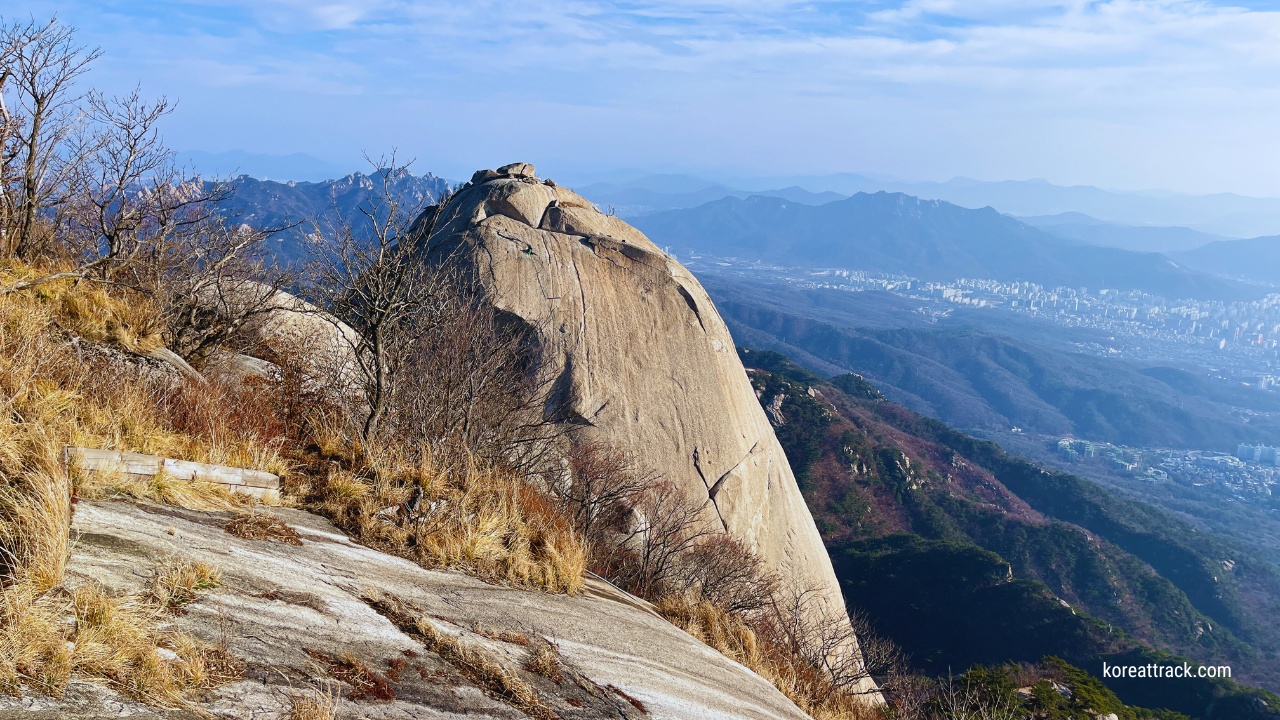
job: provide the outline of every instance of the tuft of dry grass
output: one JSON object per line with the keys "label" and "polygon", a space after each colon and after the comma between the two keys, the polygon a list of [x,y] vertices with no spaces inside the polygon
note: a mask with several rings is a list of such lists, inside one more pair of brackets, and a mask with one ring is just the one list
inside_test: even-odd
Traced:
{"label": "tuft of dry grass", "polygon": [[[59,327],[74,336],[119,347],[130,352],[145,353],[163,346],[162,335],[165,326],[158,307],[143,294],[118,288],[111,288],[88,281],[79,281],[69,278],[41,284],[31,289],[27,294],[38,301],[52,316]],[[8,272],[0,273],[0,277],[5,285],[43,273],[29,267],[12,265]]]}
{"label": "tuft of dry grass", "polygon": [[388,680],[378,675],[363,662],[351,655],[333,656],[317,651],[305,650],[308,655],[326,666],[335,679],[351,686],[352,690],[347,696],[348,700],[357,701],[368,699],[387,701],[395,699],[395,692]]}
{"label": "tuft of dry grass", "polygon": [[768,642],[766,633],[760,633],[747,616],[729,613],[707,601],[692,601],[681,594],[662,598],[656,605],[658,612],[675,625],[727,657],[743,665],[772,684],[815,720],[880,720],[883,716],[881,710],[869,704],[865,698],[836,687],[828,676],[778,645]]}
{"label": "tuft of dry grass", "polygon": [[[362,542],[383,551],[414,560],[425,567],[457,569],[489,581],[557,593],[575,594],[582,586],[589,549],[564,516],[535,486],[511,472],[474,465],[449,469],[434,464],[428,459],[415,465],[385,460],[373,463],[363,474],[332,467],[315,503],[329,517]],[[417,515],[404,520],[382,511],[406,501],[414,484],[424,489]]]}
{"label": "tuft of dry grass", "polygon": [[148,598],[156,605],[170,609],[179,608],[195,600],[199,592],[217,588],[223,583],[221,571],[203,562],[176,561],[157,568],[148,586]]}
{"label": "tuft of dry grass", "polygon": [[467,679],[494,697],[508,703],[536,720],[551,720],[557,716],[541,698],[535,689],[514,670],[487,655],[475,647],[464,642],[458,637],[441,629],[421,612],[394,598],[364,598],[368,604],[398,627],[455,668]]}
{"label": "tuft of dry grass", "polygon": [[226,532],[236,537],[253,540],[273,541],[296,546],[302,546],[301,537],[297,531],[281,520],[273,516],[255,513],[241,513],[223,526]]}
{"label": "tuft of dry grass", "polygon": [[335,720],[337,700],[333,694],[313,689],[310,693],[289,695],[290,709],[286,720]]}
{"label": "tuft of dry grass", "polygon": [[522,633],[507,631],[481,625],[476,625],[472,627],[472,631],[479,635],[488,639],[518,645],[524,647],[528,647],[531,643],[528,637]]}
{"label": "tuft of dry grass", "polygon": [[[35,592],[46,591],[61,582],[69,554],[68,542],[71,511],[70,483],[58,462],[56,445],[38,437],[39,433],[30,432],[20,435],[0,435],[0,444],[14,443],[20,447],[15,453],[19,457],[7,457],[0,461],[0,580],[6,577],[15,585],[30,585]],[[10,474],[15,471],[22,474],[12,480]]]}
{"label": "tuft of dry grass", "polygon": [[559,653],[554,644],[544,639],[531,651],[524,668],[557,684],[563,683],[564,678]]}

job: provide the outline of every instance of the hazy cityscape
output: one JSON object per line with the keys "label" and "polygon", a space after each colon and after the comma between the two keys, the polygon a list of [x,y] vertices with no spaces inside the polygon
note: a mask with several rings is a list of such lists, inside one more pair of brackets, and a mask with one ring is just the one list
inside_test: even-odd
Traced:
{"label": "hazy cityscape", "polygon": [[1190,363],[1213,369],[1218,379],[1273,390],[1280,384],[1280,294],[1273,293],[1254,301],[1229,302],[1160,297],[1145,292],[1100,288],[1045,287],[1034,283],[962,278],[948,282],[925,281],[909,276],[849,269],[815,269],[789,268],[728,259],[695,258],[687,258],[693,266],[702,261],[723,268],[745,268],[806,289],[824,289],[853,292],[881,291],[921,303],[917,312],[935,322],[951,316],[956,309],[1008,311],[1068,328],[1092,330],[1098,339],[1072,343],[1082,353],[1147,361]]}

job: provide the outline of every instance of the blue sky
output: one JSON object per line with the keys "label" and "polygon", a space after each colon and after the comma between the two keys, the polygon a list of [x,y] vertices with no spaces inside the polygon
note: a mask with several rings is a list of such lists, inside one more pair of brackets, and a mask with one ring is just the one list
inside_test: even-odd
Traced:
{"label": "blue sky", "polygon": [[1056,183],[1280,196],[1280,2],[1198,2],[1175,0],[876,0],[842,2],[774,0],[476,0],[454,3],[395,0],[8,0],[7,18],[57,14],[105,52],[89,79],[107,90],[142,89],[181,101],[165,132],[171,144],[181,150],[312,155],[341,167],[359,168],[363,151],[378,154],[394,147],[418,160],[414,168],[462,179],[476,168],[527,159],[552,176],[589,179],[616,170],[689,172],[721,177],[856,172],[907,179],[1044,177]]}

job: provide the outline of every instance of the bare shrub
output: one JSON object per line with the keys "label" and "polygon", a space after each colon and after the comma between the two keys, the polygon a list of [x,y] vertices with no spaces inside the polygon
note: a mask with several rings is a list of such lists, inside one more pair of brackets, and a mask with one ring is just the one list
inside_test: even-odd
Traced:
{"label": "bare shrub", "polygon": [[338,215],[336,208],[331,217],[316,221],[307,239],[310,261],[304,296],[331,315],[320,316],[345,322],[355,331],[353,336],[342,335],[349,340],[368,406],[360,430],[366,445],[378,438],[383,421],[422,333],[452,308],[451,276],[428,263],[428,252],[422,243],[405,241],[416,218],[422,214],[427,234],[448,208],[447,197],[428,210],[422,201],[397,191],[393,180],[408,169],[393,156],[370,161],[382,185],[359,210],[364,222],[360,228]]}
{"label": "bare shrub", "polygon": [[731,614],[707,601],[693,601],[686,595],[669,595],[658,603],[658,611],[674,624],[728,657],[742,664],[775,686],[815,720],[879,720],[883,715],[868,697],[836,687],[828,675],[786,644],[777,642],[777,629],[767,613]]}
{"label": "bare shrub", "polygon": [[680,568],[680,560],[703,539],[712,535],[703,502],[694,501],[679,485],[664,479],[658,479],[639,496],[635,504],[632,530],[616,544],[620,550],[611,573],[621,587],[642,597],[657,598],[667,594]]}
{"label": "bare shrub", "polygon": [[[876,691],[870,689],[873,676],[906,664],[905,658],[893,643],[875,634],[865,616],[859,614],[847,615],[844,609],[829,608],[820,598],[817,590],[792,586],[779,591],[769,613],[770,641],[824,674],[834,688],[846,693],[870,695]],[[862,652],[853,652],[855,645]]]}
{"label": "bare shrub", "polygon": [[725,533],[717,533],[702,538],[687,551],[681,559],[680,575],[685,586],[700,599],[711,603],[730,613],[744,613],[761,610],[772,604],[779,585],[778,576],[765,570],[759,557],[740,540]]}
{"label": "bare shrub", "polygon": [[[593,553],[608,556],[611,546],[618,543],[616,535],[624,529],[624,523],[644,493],[658,481],[658,475],[644,468],[632,455],[612,446],[600,443],[576,443],[566,454],[566,471],[553,476],[548,483],[550,492],[561,503],[577,530],[593,547]],[[608,567],[607,560],[594,563],[600,568]]]}
{"label": "bare shrub", "polygon": [[449,277],[448,267],[434,267],[430,272],[446,276],[439,280],[447,304],[414,318],[413,335],[402,348],[404,368],[388,400],[387,428],[402,440],[409,438],[430,449],[437,458],[458,462],[467,457],[530,474],[540,471],[548,460],[552,441],[564,431],[547,412],[550,381],[535,361],[536,338],[532,330],[472,298],[470,291]]}

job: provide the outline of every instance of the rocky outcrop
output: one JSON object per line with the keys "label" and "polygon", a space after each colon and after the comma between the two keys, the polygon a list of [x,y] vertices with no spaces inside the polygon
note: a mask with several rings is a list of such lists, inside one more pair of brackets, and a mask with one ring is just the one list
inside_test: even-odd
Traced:
{"label": "rocky outcrop", "polygon": [[279,373],[278,363],[287,362],[299,373],[308,390],[330,392],[336,400],[362,403],[362,379],[356,361],[355,349],[360,342],[356,331],[336,317],[293,295],[258,283],[245,282],[238,293],[207,294],[202,303],[202,309],[213,314],[249,317],[238,331],[237,344],[244,345],[244,354],[215,350],[203,361],[203,376],[235,384],[258,378],[271,378]]}
{"label": "rocky outcrop", "polygon": [[[491,585],[458,573],[429,571],[413,563],[354,544],[324,519],[296,510],[268,509],[298,533],[300,545],[244,539],[223,530],[231,515],[144,504],[81,502],[74,516],[75,550],[68,569],[68,586],[92,580],[120,593],[139,592],[148,580],[148,568],[175,558],[208,564],[222,571],[222,586],[200,596],[171,619],[178,629],[213,643],[221,643],[246,665],[243,679],[215,688],[184,711],[146,707],[103,686],[77,680],[57,699],[32,692],[21,698],[0,696],[0,718],[94,720],[105,717],[289,719],[290,697],[318,692],[337,698],[337,717],[389,720],[529,717],[506,700],[486,692],[446,657],[427,647],[384,608],[392,600],[530,684],[551,715],[568,720],[620,719],[803,720],[806,716],[767,682],[685,634],[637,602],[594,580],[577,597],[560,596]],[[561,677],[557,680],[524,668],[533,652],[546,641],[558,649]]]}
{"label": "rocky outcrop", "polygon": [[844,603],[831,563],[782,450],[756,398],[724,322],[699,282],[681,265],[626,222],[602,213],[576,193],[535,177],[532,165],[518,163],[494,170],[481,170],[451,201],[430,240],[433,255],[457,262],[468,272],[487,301],[535,329],[541,340],[541,361],[557,373],[556,399],[582,439],[606,441],[632,451],[657,471],[706,502],[706,521],[743,540],[790,584],[817,590],[822,605],[844,616]]}

